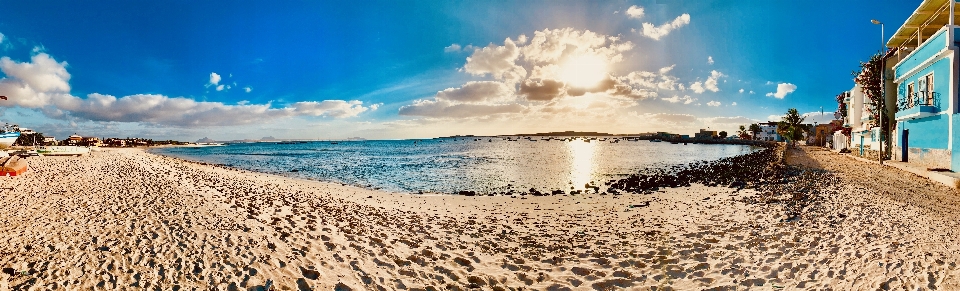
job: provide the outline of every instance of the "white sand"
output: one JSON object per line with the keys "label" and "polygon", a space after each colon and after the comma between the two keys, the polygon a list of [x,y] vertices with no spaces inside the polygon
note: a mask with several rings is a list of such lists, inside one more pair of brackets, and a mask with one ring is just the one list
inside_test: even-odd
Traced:
{"label": "white sand", "polygon": [[[892,184],[879,193],[864,183],[844,186],[797,222],[783,222],[782,208],[774,204],[753,205],[739,200],[756,192],[698,186],[672,189],[648,195],[605,195],[494,197],[428,196],[397,194],[190,163],[129,149],[110,149],[83,157],[53,157],[29,158],[31,170],[24,176],[0,179],[0,202],[0,266],[28,275],[0,275],[0,288],[46,290],[175,288],[251,289],[273,280],[278,290],[332,290],[338,285],[354,290],[401,289],[564,290],[648,289],[651,285],[681,290],[730,287],[785,290],[823,288],[850,290],[890,288],[958,290],[958,222],[960,201],[953,190],[917,178],[822,152],[796,153],[793,161],[835,169],[844,180],[859,175],[880,175]],[[630,208],[648,202],[650,206]]]}

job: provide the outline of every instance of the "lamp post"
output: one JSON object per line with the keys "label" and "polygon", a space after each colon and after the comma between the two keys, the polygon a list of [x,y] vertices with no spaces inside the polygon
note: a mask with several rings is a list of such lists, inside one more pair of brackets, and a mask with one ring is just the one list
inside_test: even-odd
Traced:
{"label": "lamp post", "polygon": [[882,123],[884,114],[886,110],[884,106],[885,100],[885,73],[884,56],[885,52],[884,35],[884,24],[876,19],[872,19],[871,22],[876,25],[881,25],[881,40],[880,63],[881,76],[880,85],[881,89],[880,104],[880,112],[879,116],[878,121],[880,127],[880,131],[879,135],[880,139],[879,146],[879,163],[883,165],[883,133],[885,132],[885,128]]}

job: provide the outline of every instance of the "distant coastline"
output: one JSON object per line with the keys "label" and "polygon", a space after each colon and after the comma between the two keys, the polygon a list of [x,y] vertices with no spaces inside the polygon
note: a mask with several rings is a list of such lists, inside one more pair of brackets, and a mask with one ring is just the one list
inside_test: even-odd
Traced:
{"label": "distant coastline", "polygon": [[723,144],[759,146],[769,146],[776,145],[778,142],[757,140],[733,139],[700,138],[690,137],[676,137],[676,135],[661,135],[657,133],[619,134],[604,133],[602,132],[589,132],[566,131],[562,132],[553,132],[526,134],[500,135],[485,136],[479,135],[460,135],[440,137],[433,139],[458,138],[491,138],[514,137],[605,137],[613,137],[638,140],[648,140],[659,139],[666,142],[679,143]]}

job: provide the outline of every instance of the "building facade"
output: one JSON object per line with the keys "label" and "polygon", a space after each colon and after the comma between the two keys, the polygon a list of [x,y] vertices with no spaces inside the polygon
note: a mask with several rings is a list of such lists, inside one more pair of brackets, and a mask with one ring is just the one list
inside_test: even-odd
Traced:
{"label": "building facade", "polygon": [[700,129],[700,133],[695,133],[695,138],[698,139],[712,139],[718,137],[718,131],[713,131],[704,129]]}
{"label": "building facade", "polygon": [[958,43],[960,39],[960,27],[954,25],[955,12],[953,0],[925,0],[898,30],[887,43],[896,53],[895,61],[888,73],[893,78],[887,78],[887,89],[892,85],[897,101],[889,108],[894,110],[895,123],[892,133],[894,159],[917,164],[930,168],[941,168],[960,171],[960,132],[960,115],[957,110],[958,62]]}
{"label": "building facade", "polygon": [[756,133],[755,139],[763,141],[774,141],[781,142],[785,140],[777,133],[778,122],[767,122],[765,123],[760,123],[758,124],[761,130],[760,132]]}

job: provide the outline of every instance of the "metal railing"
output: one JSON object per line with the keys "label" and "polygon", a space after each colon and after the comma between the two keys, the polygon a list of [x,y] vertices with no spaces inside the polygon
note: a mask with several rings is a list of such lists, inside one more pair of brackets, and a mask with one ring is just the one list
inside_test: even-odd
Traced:
{"label": "metal railing", "polygon": [[922,91],[920,92],[915,92],[908,100],[907,96],[904,96],[899,99],[897,105],[898,111],[906,110],[915,106],[931,106],[939,108],[940,106],[940,92],[931,92]]}

